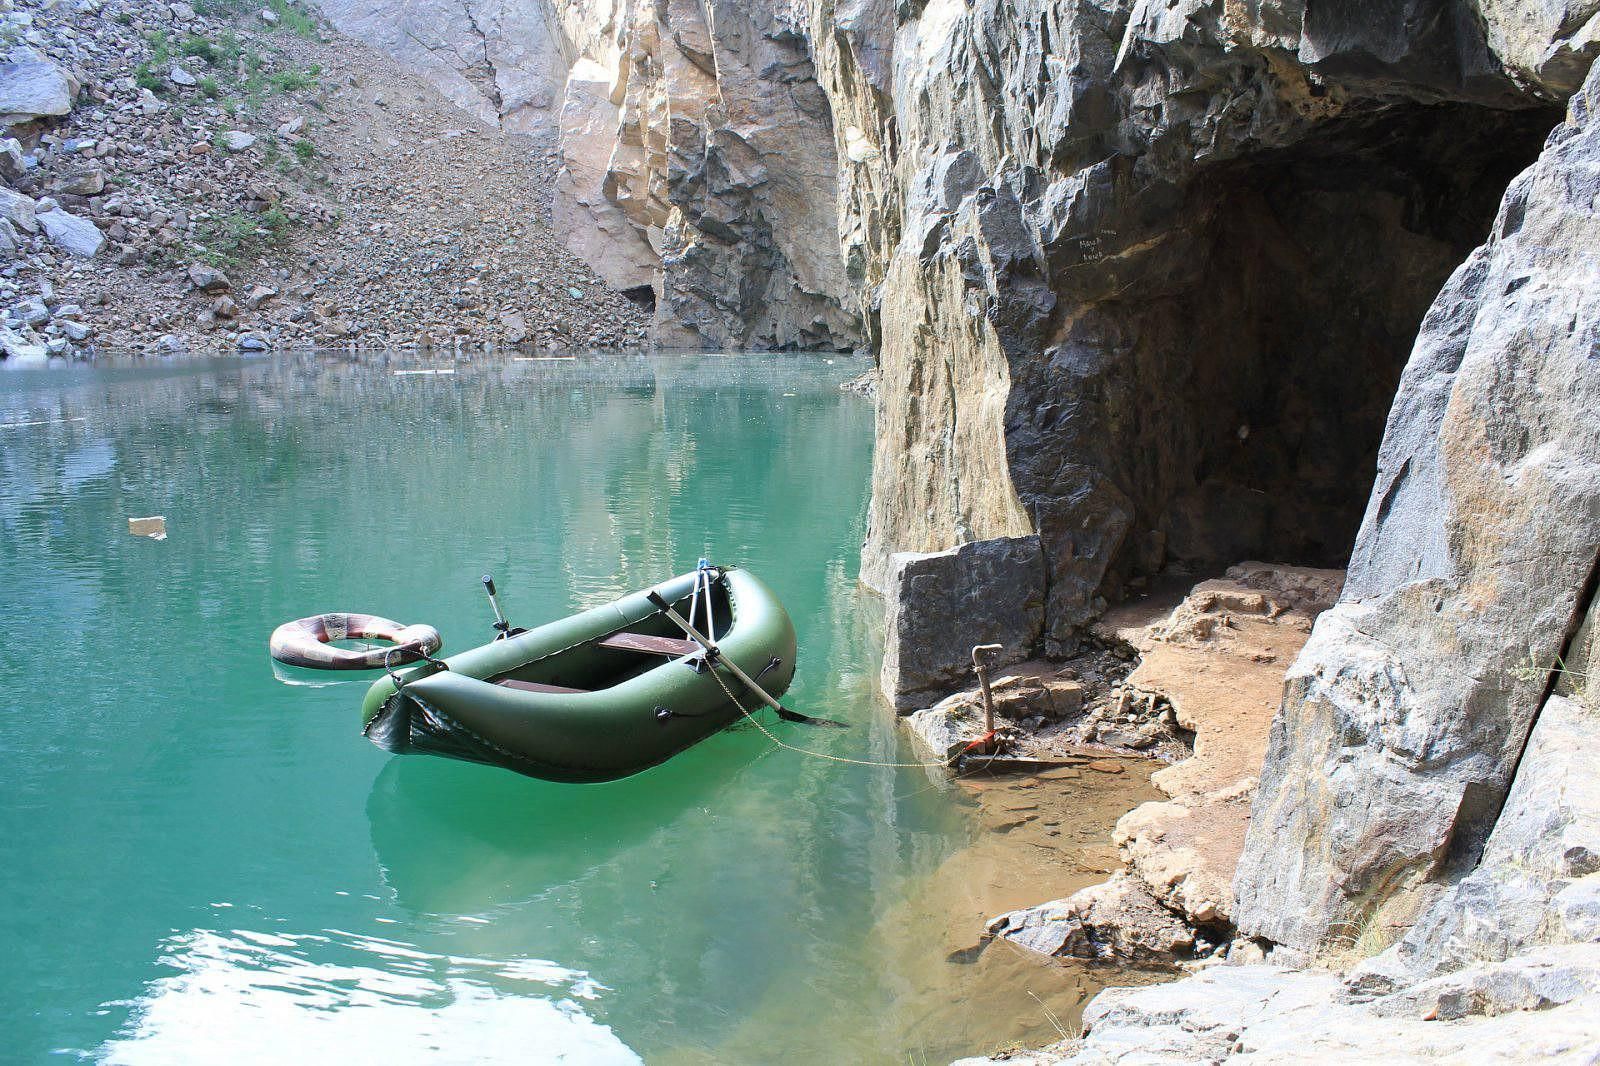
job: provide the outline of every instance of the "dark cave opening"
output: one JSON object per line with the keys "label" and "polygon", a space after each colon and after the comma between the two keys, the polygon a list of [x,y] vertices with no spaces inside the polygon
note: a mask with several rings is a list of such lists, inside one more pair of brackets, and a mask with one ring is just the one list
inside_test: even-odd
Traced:
{"label": "dark cave opening", "polygon": [[1137,405],[1123,429],[1140,442],[1127,471],[1143,537],[1126,542],[1112,581],[1161,563],[1200,571],[1251,558],[1327,566],[1345,566],[1370,490],[1384,425],[1423,317],[1451,272],[1486,238],[1505,187],[1536,155],[1559,113],[1444,105],[1398,109],[1332,123],[1316,139],[1205,171],[1186,191],[1185,217],[1203,220],[1204,267],[1199,282],[1147,307],[1134,334]]}
{"label": "dark cave opening", "polygon": [[636,305],[647,311],[655,311],[657,299],[655,287],[649,283],[620,290],[620,294]]}

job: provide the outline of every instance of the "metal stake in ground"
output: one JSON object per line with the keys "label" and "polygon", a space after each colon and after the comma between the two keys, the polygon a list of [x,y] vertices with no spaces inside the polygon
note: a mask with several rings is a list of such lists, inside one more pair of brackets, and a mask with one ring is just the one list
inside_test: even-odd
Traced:
{"label": "metal stake in ground", "polygon": [[994,717],[993,704],[988,673],[988,656],[1003,651],[1003,645],[997,644],[976,645],[970,650],[975,672],[980,682],[983,710],[983,722],[985,745],[992,751],[999,746],[994,743]]}
{"label": "metal stake in ground", "polygon": [[817,718],[788,709],[768,693],[733,661],[723,656],[717,646],[677,612],[665,599],[653,590],[646,595],[650,602],[705,649],[707,665],[714,670],[719,664],[724,666],[750,691],[759,697],[785,720],[809,724],[848,728],[845,723],[823,718]]}

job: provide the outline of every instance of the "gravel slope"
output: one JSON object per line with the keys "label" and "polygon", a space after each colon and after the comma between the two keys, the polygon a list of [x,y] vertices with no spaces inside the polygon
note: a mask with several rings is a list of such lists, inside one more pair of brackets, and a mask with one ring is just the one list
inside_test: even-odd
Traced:
{"label": "gravel slope", "polygon": [[[95,223],[107,240],[92,260],[67,254],[44,234],[26,234],[0,273],[0,307],[14,308],[10,323],[42,342],[72,325],[76,349],[197,350],[247,347],[526,344],[564,347],[644,344],[649,312],[605,287],[554,239],[547,221],[558,162],[548,141],[485,127],[407,71],[280,0],[276,26],[254,8],[219,11],[133,0],[47,4],[0,2],[0,33],[59,65],[82,85],[69,115],[12,125],[27,166],[7,181],[13,190]],[[52,317],[40,323],[40,302]]]}

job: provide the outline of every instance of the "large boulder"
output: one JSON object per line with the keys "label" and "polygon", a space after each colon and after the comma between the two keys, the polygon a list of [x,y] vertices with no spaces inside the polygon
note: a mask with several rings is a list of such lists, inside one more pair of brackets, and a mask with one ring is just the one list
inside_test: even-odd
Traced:
{"label": "large boulder", "polygon": [[981,644],[1000,644],[1003,649],[988,660],[998,667],[1027,659],[1037,644],[1043,620],[1044,574],[1037,537],[1020,537],[974,542],[940,553],[902,553],[893,559],[893,574],[886,594],[885,651],[881,676],[882,692],[901,712],[927,706],[958,688],[966,688],[973,676],[972,648]]}
{"label": "large boulder", "polygon": [[1379,456],[1377,480],[1354,550],[1342,601],[1322,617],[1287,679],[1286,697],[1275,721],[1235,887],[1239,928],[1287,945],[1316,952],[1393,939],[1441,889],[1478,864],[1560,660],[1586,609],[1600,550],[1600,417],[1600,214],[1594,207],[1600,188],[1600,75],[1591,75],[1538,160],[1508,189],[1488,241],[1457,270],[1430,309],[1401,382]]}
{"label": "large boulder", "polygon": [[22,231],[29,233],[37,233],[39,228],[37,220],[37,204],[32,198],[0,185],[0,217]]}
{"label": "large boulder", "polygon": [[47,359],[47,350],[44,343],[29,331],[25,334],[4,326],[0,326],[0,355],[17,366],[43,365]]}
{"label": "large boulder", "polygon": [[1081,890],[1070,897],[1001,915],[987,922],[987,935],[1002,937],[1019,946],[1043,955],[1098,960],[1125,959],[1170,961],[1194,947],[1194,932],[1170,910],[1160,905],[1140,878],[1120,871],[1107,881]]}
{"label": "large boulder", "polygon": [[72,255],[81,258],[94,258],[105,244],[105,237],[93,221],[72,215],[58,207],[54,207],[49,210],[37,213],[36,219],[51,243]]}
{"label": "large boulder", "polygon": [[78,91],[77,81],[57,64],[30,48],[18,46],[9,52],[4,62],[0,62],[0,123],[13,125],[44,117],[58,117],[70,113]]}

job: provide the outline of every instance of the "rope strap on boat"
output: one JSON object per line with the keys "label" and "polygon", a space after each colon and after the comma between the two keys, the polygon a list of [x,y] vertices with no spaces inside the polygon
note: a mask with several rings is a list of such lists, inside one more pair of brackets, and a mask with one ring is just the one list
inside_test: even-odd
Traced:
{"label": "rope strap on boat", "polygon": [[[383,668],[395,687],[396,694],[400,692],[406,683],[391,665],[391,659],[394,653],[403,650],[399,647],[389,649],[385,654],[383,661]],[[436,658],[425,652],[418,652],[417,657],[425,663],[436,666],[439,670],[446,671],[450,669],[445,661]]]}

